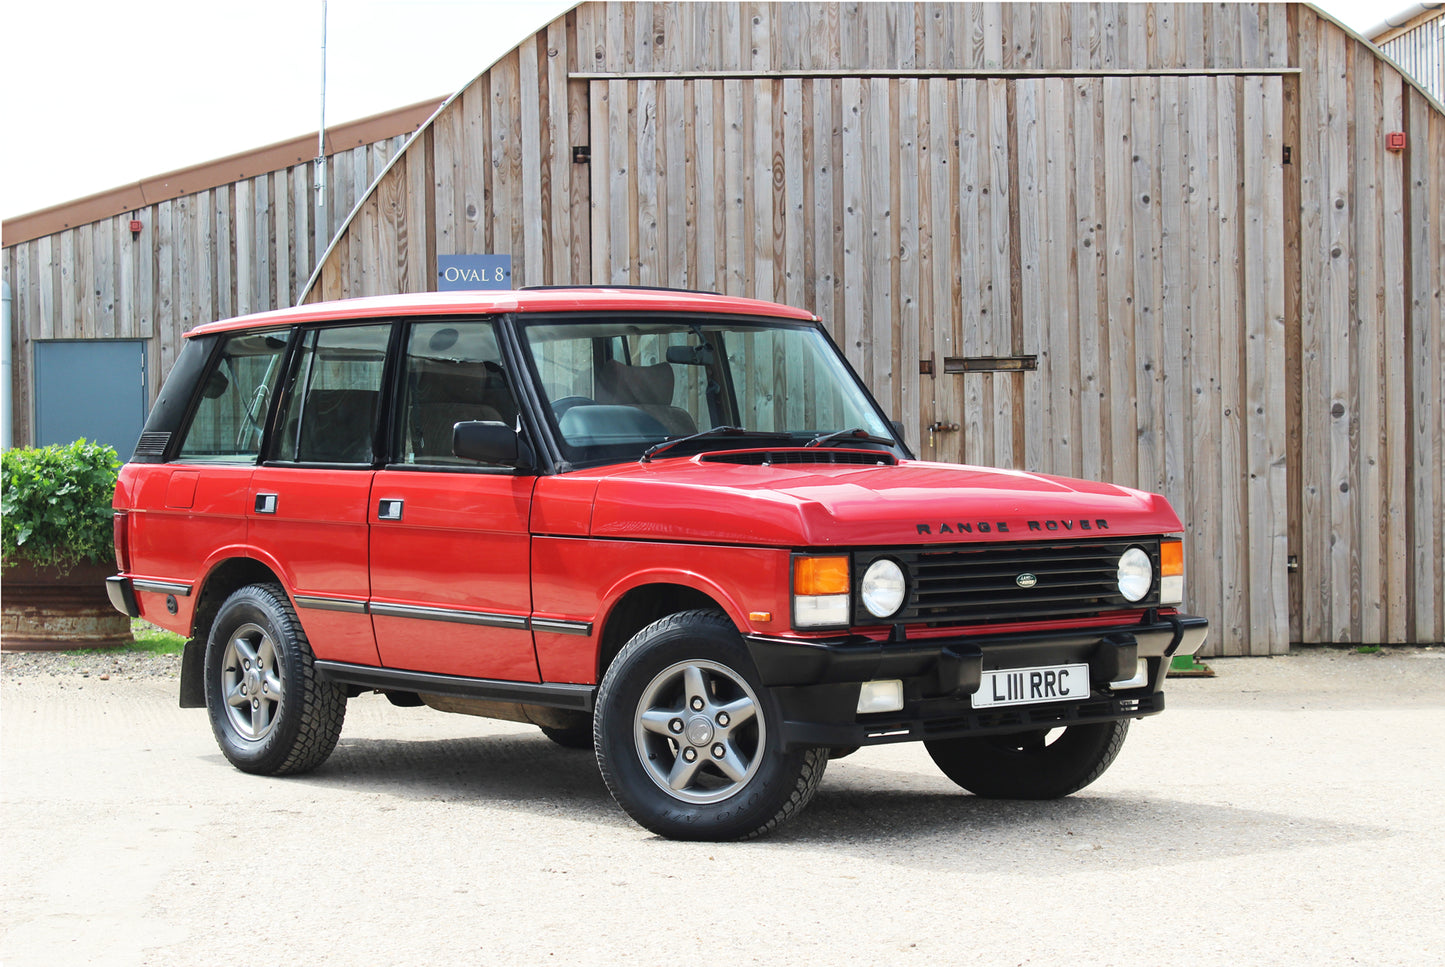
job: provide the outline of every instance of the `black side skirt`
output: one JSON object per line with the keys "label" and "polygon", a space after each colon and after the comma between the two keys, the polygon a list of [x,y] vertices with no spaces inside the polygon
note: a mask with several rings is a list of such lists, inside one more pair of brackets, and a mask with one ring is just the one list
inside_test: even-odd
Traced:
{"label": "black side skirt", "polygon": [[594,706],[596,685],[545,683],[525,683],[473,678],[326,661],[316,661],[313,666],[323,679],[332,682],[385,691],[402,691],[459,696],[580,711],[590,713]]}

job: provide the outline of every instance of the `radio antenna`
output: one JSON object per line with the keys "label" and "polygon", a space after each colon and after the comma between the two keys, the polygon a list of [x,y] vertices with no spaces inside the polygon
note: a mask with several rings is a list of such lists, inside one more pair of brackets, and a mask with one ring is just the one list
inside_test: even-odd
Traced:
{"label": "radio antenna", "polygon": [[318,135],[318,148],[315,160],[315,178],[314,185],[317,195],[316,208],[324,208],[326,188],[326,157],[325,144],[326,122],[325,118],[326,94],[327,0],[322,0],[321,5],[322,18],[321,31],[321,73],[320,96],[320,121]]}

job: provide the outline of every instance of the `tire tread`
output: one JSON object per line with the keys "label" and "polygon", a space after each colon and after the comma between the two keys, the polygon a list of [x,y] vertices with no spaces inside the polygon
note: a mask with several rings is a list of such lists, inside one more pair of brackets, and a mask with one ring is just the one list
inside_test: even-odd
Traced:
{"label": "tire tread", "polygon": [[601,711],[612,705],[615,693],[626,687],[625,677],[611,673],[657,639],[677,633],[717,632],[720,641],[736,641],[736,655],[730,658],[738,666],[751,666],[750,658],[738,637],[737,629],[725,614],[709,610],[681,611],[661,618],[646,627],[624,647],[603,677],[597,698],[598,715],[594,718],[594,741],[598,766],[606,784],[619,804],[641,825],[668,838],[690,840],[748,840],[767,835],[791,819],[809,803],[818,789],[828,761],[828,750],[822,746],[778,754],[797,758],[797,771],[791,787],[771,815],[762,821],[739,828],[734,824],[717,827],[683,825],[660,817],[629,803],[625,790],[627,779],[609,754],[603,733]]}
{"label": "tire tread", "polygon": [[300,662],[303,692],[297,736],[288,755],[274,771],[276,775],[297,774],[313,770],[328,758],[337,744],[343,727],[346,708],[346,696],[341,689],[319,678],[314,668],[314,654],[289,598],[281,587],[274,585],[260,585],[259,590],[268,593],[276,606],[284,613],[292,625],[294,641],[302,653]]}
{"label": "tire tread", "polygon": [[[314,653],[289,597],[279,584],[268,582],[245,586],[232,593],[222,605],[218,617],[225,614],[234,602],[242,601],[261,610],[270,609],[285,626],[273,630],[287,639],[283,646],[295,650],[297,660],[291,670],[296,680],[288,688],[284,703],[278,714],[295,717],[293,738],[283,748],[267,749],[250,759],[235,753],[222,741],[222,751],[237,768],[250,773],[276,776],[304,773],[314,769],[327,759],[337,745],[344,722],[347,698],[343,689],[320,678],[314,668]],[[214,673],[208,660],[206,670],[207,693],[216,686],[211,679]],[[283,741],[281,734],[273,733],[271,738]],[[289,724],[278,721],[278,727],[291,728]],[[213,636],[220,625],[219,619],[212,629]]]}

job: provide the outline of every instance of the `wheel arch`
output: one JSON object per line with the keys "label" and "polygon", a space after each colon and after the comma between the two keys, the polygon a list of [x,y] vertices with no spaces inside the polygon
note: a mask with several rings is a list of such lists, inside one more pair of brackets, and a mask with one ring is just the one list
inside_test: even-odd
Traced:
{"label": "wheel arch", "polygon": [[191,638],[208,632],[211,624],[222,603],[236,590],[249,584],[272,583],[284,585],[277,571],[265,562],[254,557],[232,556],[216,562],[210,567],[200,584],[196,602],[191,621]]}
{"label": "wheel arch", "polygon": [[661,618],[684,611],[697,610],[716,611],[724,615],[737,627],[738,619],[724,603],[724,596],[710,588],[706,589],[673,580],[654,580],[648,583],[636,585],[619,594],[605,613],[599,638],[596,673],[596,681],[600,683],[608,667],[631,638],[648,625]]}
{"label": "wheel arch", "polygon": [[264,562],[251,557],[228,557],[214,563],[200,583],[195,606],[192,613],[188,638],[184,646],[180,682],[180,704],[182,708],[205,707],[204,688],[204,653],[212,624],[224,601],[239,588],[253,584],[282,583],[276,572]]}

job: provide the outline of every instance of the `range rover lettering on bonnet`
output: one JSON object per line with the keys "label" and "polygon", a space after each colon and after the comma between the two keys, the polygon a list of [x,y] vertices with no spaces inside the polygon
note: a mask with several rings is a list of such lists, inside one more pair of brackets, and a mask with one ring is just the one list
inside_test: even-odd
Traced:
{"label": "range rover lettering on bonnet", "polygon": [[[964,534],[1010,533],[1009,524],[1004,521],[993,522],[979,521],[971,522],[916,523],[915,527],[917,534],[926,536]],[[1092,519],[1061,519],[1027,520],[1027,528],[1031,531],[1101,531],[1110,529],[1107,519],[1096,518]]]}
{"label": "range rover lettering on bonnet", "polygon": [[919,740],[946,777],[978,796],[1006,799],[1060,798],[1095,782],[1117,756],[1131,721],[1161,712],[1171,657],[1195,653],[1207,636],[1207,620],[1184,613],[1183,525],[1163,497],[1107,484],[921,461],[864,386],[813,313],[770,303],[678,290],[589,288],[444,292],[316,304],[202,325],[187,334],[114,495],[116,572],[107,585],[116,608],[184,635],[179,704],[204,709],[222,754],[240,770],[270,776],[315,770],[337,746],[349,702],[381,702],[530,723],[548,740],[593,756],[537,756],[534,769],[598,769],[617,803],[642,826],[670,838],[716,840],[758,837],[797,815],[817,789],[829,760],[875,744]]}

